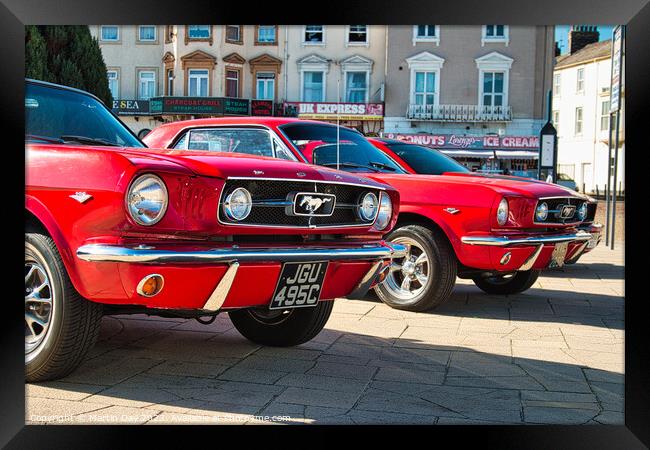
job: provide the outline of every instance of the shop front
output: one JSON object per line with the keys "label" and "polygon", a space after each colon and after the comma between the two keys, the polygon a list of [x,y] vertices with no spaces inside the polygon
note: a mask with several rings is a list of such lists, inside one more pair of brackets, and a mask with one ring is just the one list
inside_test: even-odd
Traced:
{"label": "shop front", "polygon": [[149,100],[123,99],[118,99],[113,101],[111,110],[134,132],[139,135],[144,134],[154,128],[157,124],[156,120],[150,113],[150,109]]}
{"label": "shop front", "polygon": [[283,105],[283,115],[288,116],[294,116],[303,119],[319,120],[331,123],[337,123],[343,126],[354,128],[368,136],[378,136],[383,128],[384,110],[384,103],[346,103],[324,102],[285,102]]}
{"label": "shop front", "polygon": [[503,136],[493,135],[475,136],[448,134],[421,134],[381,133],[384,138],[401,140],[433,148],[452,157],[473,171],[487,173],[507,174],[532,178],[537,178],[537,173],[539,150],[539,136]]}

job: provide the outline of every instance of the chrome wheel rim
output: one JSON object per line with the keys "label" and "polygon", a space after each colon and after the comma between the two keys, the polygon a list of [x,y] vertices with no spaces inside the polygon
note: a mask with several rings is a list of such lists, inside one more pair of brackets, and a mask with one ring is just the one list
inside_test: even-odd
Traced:
{"label": "chrome wheel rim", "polygon": [[25,351],[26,357],[34,357],[42,345],[49,331],[54,311],[53,291],[51,282],[47,270],[38,262],[26,257],[25,266]]}
{"label": "chrome wheel rim", "polygon": [[423,292],[429,286],[431,275],[431,269],[430,258],[423,246],[413,239],[406,237],[400,237],[392,240],[392,242],[406,246],[406,256],[401,259],[393,261],[390,267],[390,271],[384,282],[384,286],[391,296],[402,302],[407,302],[411,301]]}

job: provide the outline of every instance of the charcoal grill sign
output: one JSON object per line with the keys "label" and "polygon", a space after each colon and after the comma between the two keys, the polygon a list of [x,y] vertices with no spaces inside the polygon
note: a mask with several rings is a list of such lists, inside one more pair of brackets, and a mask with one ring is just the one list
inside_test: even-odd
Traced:
{"label": "charcoal grill sign", "polygon": [[150,105],[149,100],[132,100],[123,99],[119,100],[113,100],[112,107],[113,112],[118,115],[148,115],[150,111]]}
{"label": "charcoal grill sign", "polygon": [[222,98],[194,97],[159,97],[150,100],[150,112],[153,114],[187,114],[196,115],[200,114],[217,115],[224,115],[224,103]]}

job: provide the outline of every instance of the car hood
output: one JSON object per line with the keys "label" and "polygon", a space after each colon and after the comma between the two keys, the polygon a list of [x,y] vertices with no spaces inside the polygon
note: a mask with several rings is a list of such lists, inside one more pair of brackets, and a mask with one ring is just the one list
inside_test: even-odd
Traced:
{"label": "car hood", "polygon": [[587,199],[587,197],[575,191],[559,185],[537,180],[519,177],[500,175],[491,175],[471,173],[453,173],[449,172],[441,175],[410,174],[406,175],[398,174],[377,174],[367,175],[373,178],[392,185],[399,189],[399,183],[401,179],[413,180],[414,176],[426,183],[426,181],[466,187],[474,186],[491,189],[503,195],[509,194],[532,198],[553,197],[574,197]]}
{"label": "car hood", "polygon": [[197,175],[219,178],[245,177],[327,181],[343,183],[363,184],[374,187],[387,188],[380,182],[348,173],[314,165],[265,157],[234,153],[225,153],[201,151],[144,149],[122,149],[121,153],[135,164],[142,164],[150,158],[162,160],[182,166]]}

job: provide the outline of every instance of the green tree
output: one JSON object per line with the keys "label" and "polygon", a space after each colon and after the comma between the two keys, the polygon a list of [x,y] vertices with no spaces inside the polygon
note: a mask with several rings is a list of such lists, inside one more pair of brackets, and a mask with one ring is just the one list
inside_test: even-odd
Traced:
{"label": "green tree", "polygon": [[105,103],[110,106],[113,100],[108,85],[107,70],[97,41],[90,33],[88,26],[82,25],[72,26],[30,26],[26,28],[26,73],[29,77],[77,88],[93,93]]}

